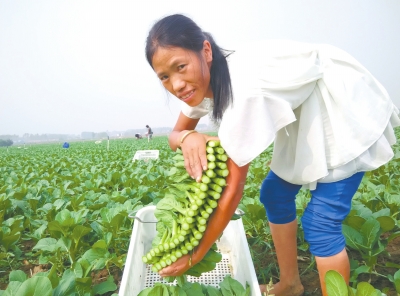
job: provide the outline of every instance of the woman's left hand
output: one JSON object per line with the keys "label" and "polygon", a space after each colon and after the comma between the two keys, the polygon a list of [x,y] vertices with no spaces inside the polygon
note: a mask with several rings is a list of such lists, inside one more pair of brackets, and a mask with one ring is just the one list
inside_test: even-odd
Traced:
{"label": "woman's left hand", "polygon": [[190,265],[190,255],[188,254],[183,256],[176,261],[175,262],[159,271],[160,276],[164,277],[173,276],[179,276],[183,275],[186,271],[192,267],[193,265],[194,264]]}

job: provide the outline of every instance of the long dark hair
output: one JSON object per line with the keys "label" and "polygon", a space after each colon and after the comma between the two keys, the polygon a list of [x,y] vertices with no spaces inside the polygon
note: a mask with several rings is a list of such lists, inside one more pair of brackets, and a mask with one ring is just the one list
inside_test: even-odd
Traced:
{"label": "long dark hair", "polygon": [[152,66],[152,59],[158,47],[179,47],[193,51],[199,55],[203,48],[203,44],[206,39],[210,42],[212,50],[212,63],[210,71],[210,83],[213,94],[213,100],[214,104],[212,116],[214,120],[218,121],[222,119],[223,113],[228,106],[232,103],[233,98],[231,82],[229,70],[226,58],[234,51],[225,50],[219,47],[214,40],[211,34],[202,31],[200,27],[191,19],[181,14],[175,14],[163,18],[155,23],[149,32],[146,42],[145,52],[148,63]]}

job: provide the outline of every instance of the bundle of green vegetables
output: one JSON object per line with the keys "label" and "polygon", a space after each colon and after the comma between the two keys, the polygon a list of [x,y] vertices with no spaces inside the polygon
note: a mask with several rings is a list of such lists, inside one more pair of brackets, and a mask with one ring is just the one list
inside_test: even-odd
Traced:
{"label": "bundle of green vegetables", "polygon": [[[206,147],[208,163],[208,170],[204,172],[199,183],[190,178],[184,167],[184,158],[180,150],[173,158],[175,162],[175,170],[170,174],[174,175],[174,181],[170,186],[169,191],[162,200],[159,201],[156,206],[155,215],[158,221],[157,226],[157,234],[152,243],[152,248],[147,254],[142,257],[143,262],[152,264],[152,271],[157,272],[165,267],[170,265],[179,258],[191,252],[199,243],[207,227],[207,222],[217,205],[226,184],[226,178],[229,173],[226,162],[228,158],[224,150],[218,141],[209,141]],[[216,251],[216,244],[213,245],[202,261],[190,268],[185,274],[199,277],[203,272],[207,272],[213,270],[218,262],[222,260],[222,255]]]}

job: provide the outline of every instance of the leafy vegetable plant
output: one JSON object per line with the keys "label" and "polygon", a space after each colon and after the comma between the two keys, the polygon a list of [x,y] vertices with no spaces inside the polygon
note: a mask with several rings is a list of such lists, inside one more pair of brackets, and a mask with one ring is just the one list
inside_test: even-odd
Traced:
{"label": "leafy vegetable plant", "polygon": [[362,296],[366,295],[371,296],[385,296],[382,292],[375,288],[367,282],[361,282],[357,284],[357,288],[353,288],[346,285],[345,281],[342,276],[337,271],[331,270],[326,273],[325,278],[326,285],[328,296]]}

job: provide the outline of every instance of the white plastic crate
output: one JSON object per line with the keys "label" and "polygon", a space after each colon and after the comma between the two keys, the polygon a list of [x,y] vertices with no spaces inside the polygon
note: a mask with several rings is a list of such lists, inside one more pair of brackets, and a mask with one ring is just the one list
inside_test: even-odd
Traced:
{"label": "white plastic crate", "polygon": [[[230,221],[219,241],[217,241],[217,247],[223,258],[213,271],[207,273],[203,273],[200,278],[188,276],[188,280],[192,282],[198,282],[217,287],[224,277],[229,274],[244,286],[246,282],[251,286],[251,296],[261,296],[253,264],[244,231],[242,219]],[[145,288],[154,286],[155,282],[164,282],[162,278],[151,270],[150,266],[142,262],[142,256],[151,249],[151,243],[156,234],[156,223],[144,223],[135,221],[130,242],[127,258],[119,291],[119,296],[136,296]],[[148,206],[143,208],[136,213],[136,217],[145,222],[157,221],[154,215],[155,206]]]}

